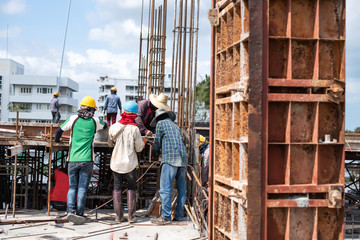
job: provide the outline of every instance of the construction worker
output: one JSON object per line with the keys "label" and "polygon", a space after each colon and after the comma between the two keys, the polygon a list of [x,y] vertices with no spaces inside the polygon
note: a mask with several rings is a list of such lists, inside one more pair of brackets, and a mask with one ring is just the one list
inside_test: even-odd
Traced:
{"label": "construction worker", "polygon": [[122,109],[120,97],[115,94],[117,94],[117,90],[116,87],[112,87],[110,90],[111,94],[106,97],[104,106],[103,115],[105,115],[105,111],[107,112],[106,116],[108,127],[116,122],[118,107],[120,111],[120,114]]}
{"label": "construction worker", "polygon": [[58,100],[59,94],[58,92],[55,92],[52,99],[51,98],[50,104],[50,108],[52,115],[52,123],[59,123],[60,117],[61,119],[60,110],[60,105]]}
{"label": "construction worker", "polygon": [[208,186],[208,182],[209,164],[209,143],[204,136],[200,135],[199,136],[199,150],[201,155],[202,161],[203,162],[202,167],[201,176],[202,186],[207,188]]}
{"label": "construction worker", "polygon": [[113,204],[116,215],[116,221],[121,222],[127,221],[123,215],[121,186],[123,177],[126,178],[128,185],[127,197],[128,217],[128,222],[132,223],[136,222],[135,212],[136,208],[136,185],[137,175],[136,168],[138,164],[137,152],[141,152],[144,147],[146,140],[142,140],[142,138],[139,129],[134,121],[138,112],[138,106],[136,102],[130,101],[125,104],[124,111],[121,115],[122,119],[110,127],[109,132],[108,144],[110,147],[114,147],[111,158],[110,167],[113,172],[114,176]]}
{"label": "construction worker", "polygon": [[175,210],[175,216],[173,221],[181,221],[184,216],[184,206],[186,199],[186,179],[187,155],[186,149],[182,137],[180,128],[174,123],[176,117],[174,112],[162,109],[156,110],[156,117],[151,121],[151,126],[156,127],[156,131],[153,149],[153,153],[155,157],[162,153],[161,162],[160,191],[159,191],[162,201],[162,215],[158,218],[153,219],[152,223],[160,225],[170,224],[172,219],[171,218],[172,208],[171,204],[172,200],[172,188],[174,179],[176,179],[176,186],[178,193],[177,204]]}
{"label": "construction worker", "polygon": [[150,94],[149,99],[151,100],[143,100],[138,103],[139,109],[138,117],[134,120],[139,128],[142,135],[151,136],[152,136],[154,131],[155,131],[155,128],[150,126],[151,121],[154,119],[156,110],[161,109],[170,110],[170,108],[167,104],[168,97],[165,93],[160,93],[159,96],[153,95],[155,94]]}
{"label": "construction worker", "polygon": [[[84,216],[84,210],[86,199],[87,189],[92,175],[93,165],[93,161],[95,160],[94,147],[94,136],[96,131],[107,128],[107,124],[96,117],[93,116],[97,108],[94,98],[87,96],[81,100],[80,106],[81,105],[77,115],[73,115],[64,122],[56,132],[55,137],[55,142],[59,142],[63,132],[69,130],[71,131],[69,145],[70,147],[67,160],[68,162],[69,190],[67,194],[67,219],[74,224],[81,224],[85,223],[86,219]],[[76,211],[75,208],[75,203],[76,205]]]}

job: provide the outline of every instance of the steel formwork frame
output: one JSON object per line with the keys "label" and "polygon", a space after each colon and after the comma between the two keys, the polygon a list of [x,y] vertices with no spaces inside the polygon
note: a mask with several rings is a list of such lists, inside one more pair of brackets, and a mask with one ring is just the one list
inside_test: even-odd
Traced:
{"label": "steel formwork frame", "polygon": [[211,109],[210,138],[211,145],[210,176],[211,187],[210,196],[210,239],[288,239],[293,238],[316,239],[344,239],[344,149],[345,29],[345,0],[266,0],[258,1],[248,0],[226,1],[212,1],[212,15],[218,15],[212,21]]}

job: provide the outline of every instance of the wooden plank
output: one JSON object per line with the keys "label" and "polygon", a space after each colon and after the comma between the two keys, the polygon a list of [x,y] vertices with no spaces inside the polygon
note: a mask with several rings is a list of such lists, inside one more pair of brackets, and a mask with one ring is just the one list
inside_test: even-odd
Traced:
{"label": "wooden plank", "polygon": [[[267,193],[280,193],[278,194],[285,193],[322,193],[320,192],[328,193],[330,184],[325,184],[323,185],[268,185],[267,188]],[[343,185],[341,184],[331,184],[331,186],[338,186],[343,187]]]}

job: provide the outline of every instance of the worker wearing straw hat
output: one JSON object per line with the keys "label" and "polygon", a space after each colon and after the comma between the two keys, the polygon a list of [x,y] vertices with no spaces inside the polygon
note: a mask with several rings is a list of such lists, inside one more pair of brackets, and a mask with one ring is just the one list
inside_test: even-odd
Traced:
{"label": "worker wearing straw hat", "polygon": [[[156,131],[153,149],[153,153],[155,157],[162,153],[161,160],[160,192],[159,190],[162,201],[162,215],[158,218],[152,220],[152,223],[162,225],[171,223],[171,220],[176,221],[181,221],[184,216],[184,206],[186,199],[186,178],[187,156],[187,152],[182,137],[180,128],[174,123],[175,119],[175,113],[171,111],[167,111],[163,109],[157,110],[155,118],[151,121],[151,126],[156,126]],[[172,194],[172,188],[174,179],[176,179],[176,187],[178,191],[178,196],[174,219],[171,219],[172,207],[171,208]]]}
{"label": "worker wearing straw hat", "polygon": [[143,100],[138,103],[138,110],[139,108],[138,116],[135,120],[135,122],[139,128],[140,129],[140,133],[143,135],[151,136],[155,130],[155,127],[150,126],[151,121],[154,119],[156,110],[161,109],[170,110],[170,107],[167,105],[168,97],[165,93],[160,93],[158,96],[150,93],[149,100]]}

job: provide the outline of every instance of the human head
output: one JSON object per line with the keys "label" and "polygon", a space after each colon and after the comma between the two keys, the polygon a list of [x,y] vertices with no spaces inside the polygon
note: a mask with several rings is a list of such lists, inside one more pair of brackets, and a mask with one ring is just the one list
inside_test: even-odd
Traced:
{"label": "human head", "polygon": [[57,93],[56,91],[54,94],[54,97],[58,97],[59,95],[58,91]]}
{"label": "human head", "polygon": [[161,93],[157,96],[154,94],[150,94],[149,98],[151,103],[157,108],[159,109],[163,109],[167,111],[170,111],[170,107],[167,105],[168,97],[165,93]]}
{"label": "human head", "polygon": [[199,146],[203,144],[205,141],[206,143],[206,138],[202,135],[199,135]]}
{"label": "human head", "polygon": [[83,108],[90,107],[95,109],[96,111],[97,107],[96,104],[95,99],[90,96],[87,96],[83,98],[80,103],[82,109]]}
{"label": "human head", "polygon": [[173,121],[175,121],[176,117],[175,113],[171,111],[168,111],[164,109],[158,109],[156,112],[154,119],[151,121],[150,126],[152,127],[156,127],[157,122],[164,119],[169,118]]}
{"label": "human head", "polygon": [[116,87],[112,87],[110,90],[111,94],[116,94],[117,92],[117,88]]}
{"label": "human head", "polygon": [[124,108],[124,111],[128,113],[138,113],[138,104],[134,101],[128,101],[130,102],[126,102],[126,103],[123,108]]}

